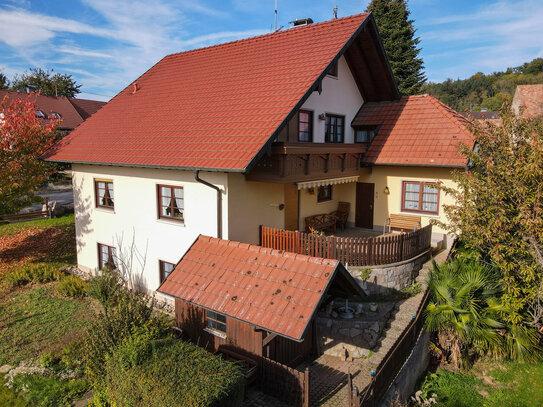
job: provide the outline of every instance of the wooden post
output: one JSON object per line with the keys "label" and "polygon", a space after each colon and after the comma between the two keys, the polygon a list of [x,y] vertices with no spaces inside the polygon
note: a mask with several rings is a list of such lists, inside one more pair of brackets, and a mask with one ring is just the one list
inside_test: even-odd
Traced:
{"label": "wooden post", "polygon": [[262,238],[263,226],[264,225],[260,225],[259,228],[259,245],[262,246],[263,242]]}
{"label": "wooden post", "polygon": [[352,377],[350,372],[348,372],[348,382],[349,400],[349,407],[353,407],[353,394],[352,381]]}
{"label": "wooden post", "polygon": [[400,236],[400,238],[399,257],[398,261],[403,261],[403,253],[404,239],[404,235],[403,232]]}
{"label": "wooden post", "polygon": [[309,407],[310,390],[309,385],[310,385],[309,380],[310,380],[309,375],[309,369],[310,368],[306,367],[304,377],[304,407]]}

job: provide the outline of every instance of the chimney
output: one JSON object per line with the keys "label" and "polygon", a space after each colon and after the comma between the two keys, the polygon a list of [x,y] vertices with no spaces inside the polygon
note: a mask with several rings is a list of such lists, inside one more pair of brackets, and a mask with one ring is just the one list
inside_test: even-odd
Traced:
{"label": "chimney", "polygon": [[297,19],[293,21],[290,22],[294,27],[308,25],[313,23],[313,20],[310,18],[304,18],[302,19]]}

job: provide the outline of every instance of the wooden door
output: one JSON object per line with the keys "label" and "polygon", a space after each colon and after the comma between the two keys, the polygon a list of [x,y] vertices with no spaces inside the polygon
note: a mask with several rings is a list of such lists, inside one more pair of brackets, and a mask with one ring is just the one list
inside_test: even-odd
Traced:
{"label": "wooden door", "polygon": [[284,211],[284,228],[287,230],[298,230],[298,206],[299,192],[296,184],[284,184],[284,202],[285,206]]}
{"label": "wooden door", "polygon": [[357,183],[356,190],[356,208],[355,225],[362,228],[373,229],[374,207],[374,183]]}

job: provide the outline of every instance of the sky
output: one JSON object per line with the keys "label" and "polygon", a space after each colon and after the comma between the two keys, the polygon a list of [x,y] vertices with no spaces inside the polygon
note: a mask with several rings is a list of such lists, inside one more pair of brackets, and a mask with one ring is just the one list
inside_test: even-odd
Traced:
{"label": "sky", "polygon": [[[274,27],[274,0],[0,0],[0,71],[10,78],[35,66],[69,74],[82,86],[79,97],[107,101],[167,54],[271,32]],[[543,0],[409,0],[408,5],[420,40],[421,54],[425,64],[425,71],[429,81],[442,81],[448,78],[466,78],[477,72],[489,73],[506,69],[543,56]],[[278,25],[288,30],[290,21],[298,18],[310,17],[316,22],[332,19],[334,5],[338,6],[338,17],[360,13],[366,9],[369,0],[278,0]]]}

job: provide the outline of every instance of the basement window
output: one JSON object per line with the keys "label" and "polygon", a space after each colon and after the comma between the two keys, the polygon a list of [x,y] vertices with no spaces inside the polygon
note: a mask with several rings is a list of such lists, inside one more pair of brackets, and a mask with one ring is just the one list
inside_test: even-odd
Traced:
{"label": "basement window", "polygon": [[116,252],[116,248],[112,246],[107,245],[98,243],[98,251],[99,269],[101,270],[105,268],[113,269],[117,269],[118,266],[117,261]]}
{"label": "basement window", "polygon": [[175,264],[159,260],[159,262],[160,282],[163,283],[175,268]]}

